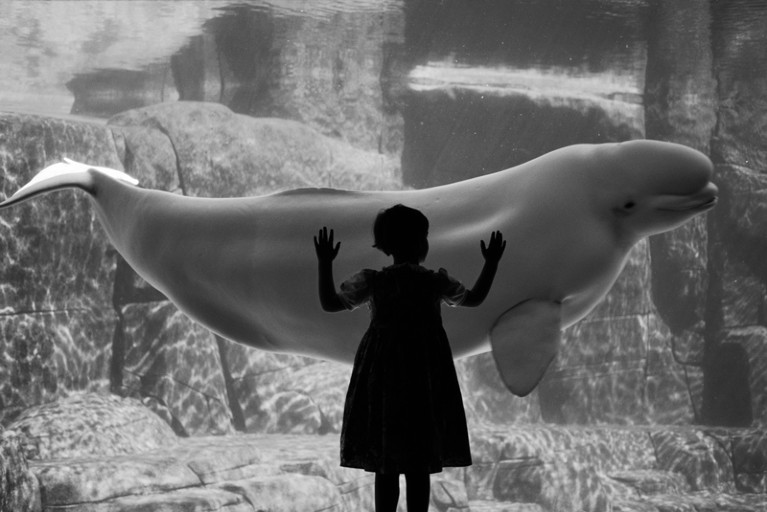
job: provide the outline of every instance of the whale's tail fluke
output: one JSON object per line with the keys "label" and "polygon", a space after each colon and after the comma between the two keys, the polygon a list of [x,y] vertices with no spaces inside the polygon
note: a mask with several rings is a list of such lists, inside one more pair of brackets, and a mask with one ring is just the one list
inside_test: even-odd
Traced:
{"label": "whale's tail fluke", "polygon": [[94,193],[94,183],[93,172],[99,173],[114,179],[134,185],[138,185],[138,180],[121,171],[109,168],[93,166],[76,162],[65,157],[63,162],[55,163],[41,170],[33,179],[4,201],[0,203],[0,209],[19,203],[43,193],[66,188],[79,188],[90,193]]}

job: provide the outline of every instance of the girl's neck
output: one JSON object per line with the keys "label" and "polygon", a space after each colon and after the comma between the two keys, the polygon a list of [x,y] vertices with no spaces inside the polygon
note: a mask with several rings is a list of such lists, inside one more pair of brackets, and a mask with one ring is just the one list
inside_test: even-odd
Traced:
{"label": "girl's neck", "polygon": [[396,265],[406,263],[417,265],[418,265],[422,262],[417,258],[413,257],[398,257],[396,256],[392,259],[394,259],[394,265]]}

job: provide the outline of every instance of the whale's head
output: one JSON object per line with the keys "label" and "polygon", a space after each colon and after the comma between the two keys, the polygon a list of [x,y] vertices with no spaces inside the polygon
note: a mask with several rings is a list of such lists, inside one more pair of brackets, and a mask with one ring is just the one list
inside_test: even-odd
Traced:
{"label": "whale's head", "polygon": [[694,217],[711,209],[716,205],[718,192],[716,185],[712,183],[713,165],[709,158],[696,150],[678,144],[654,141],[640,140],[599,147],[598,151],[606,151],[605,161],[610,164],[597,170],[609,176],[600,176],[599,199],[602,208],[607,210],[622,234],[632,241],[651,235],[675,229]]}

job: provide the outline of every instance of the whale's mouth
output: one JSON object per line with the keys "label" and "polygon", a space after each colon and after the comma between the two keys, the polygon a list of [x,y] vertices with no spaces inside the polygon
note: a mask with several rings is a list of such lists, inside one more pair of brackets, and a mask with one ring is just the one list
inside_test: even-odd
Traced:
{"label": "whale's mouth", "polygon": [[684,198],[678,198],[658,207],[658,210],[673,212],[703,212],[711,209],[715,207],[718,201],[718,189],[713,183],[709,183],[698,192]]}
{"label": "whale's mouth", "polygon": [[717,197],[713,197],[703,201],[696,201],[693,203],[688,202],[688,203],[680,205],[676,207],[670,207],[658,208],[661,210],[677,212],[700,211],[705,211],[711,209],[715,207],[718,201]]}

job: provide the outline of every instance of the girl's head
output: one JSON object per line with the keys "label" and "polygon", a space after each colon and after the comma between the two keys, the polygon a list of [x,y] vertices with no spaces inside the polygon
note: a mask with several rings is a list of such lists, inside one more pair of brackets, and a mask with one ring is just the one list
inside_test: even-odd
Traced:
{"label": "girl's head", "polygon": [[400,260],[422,262],[426,257],[429,248],[427,239],[429,227],[429,222],[425,215],[420,211],[400,204],[380,211],[373,225],[374,238],[374,247],[382,251],[388,256],[392,256]]}

